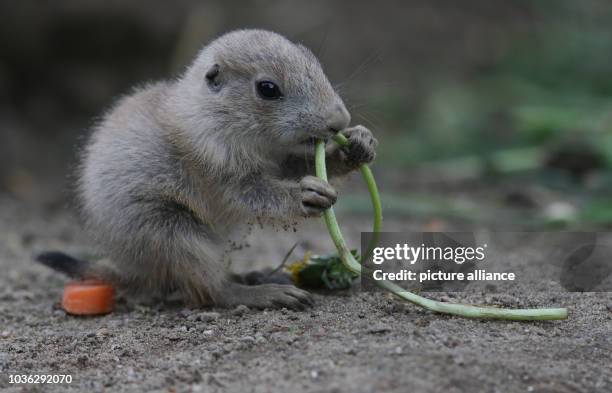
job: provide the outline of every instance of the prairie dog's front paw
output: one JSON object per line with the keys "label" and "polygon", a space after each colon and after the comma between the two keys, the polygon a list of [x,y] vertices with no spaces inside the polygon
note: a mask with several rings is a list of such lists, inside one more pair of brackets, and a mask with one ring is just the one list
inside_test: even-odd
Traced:
{"label": "prairie dog's front paw", "polygon": [[346,153],[344,159],[347,165],[352,168],[357,168],[358,166],[372,162],[376,156],[376,148],[378,144],[377,139],[373,136],[372,131],[361,125],[360,125],[346,129],[343,133],[347,138],[349,142],[348,146],[341,149]]}
{"label": "prairie dog's front paw", "polygon": [[324,211],[331,207],[337,201],[337,192],[329,183],[314,176],[306,176],[300,180],[300,201],[302,214],[307,217],[318,216],[322,215]]}

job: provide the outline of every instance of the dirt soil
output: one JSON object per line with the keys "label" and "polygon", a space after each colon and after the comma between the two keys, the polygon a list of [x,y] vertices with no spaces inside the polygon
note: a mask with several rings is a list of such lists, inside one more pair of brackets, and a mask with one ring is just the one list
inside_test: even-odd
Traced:
{"label": "dirt soil", "polygon": [[[480,392],[612,392],[612,293],[555,293],[555,283],[542,282],[543,291],[531,292],[518,288],[497,296],[475,290],[456,293],[433,293],[428,295],[441,300],[510,306],[567,306],[571,312],[567,321],[525,323],[471,320],[435,314],[396,300],[387,294],[352,291],[315,294],[316,307],[303,313],[284,310],[257,311],[242,307],[229,310],[210,308],[190,310],[174,302],[154,303],[131,299],[121,302],[114,313],[103,317],[79,318],[66,315],[58,306],[65,278],[31,262],[32,253],[44,249],[76,250],[86,244],[75,217],[59,207],[33,208],[0,195],[0,391],[185,392]],[[255,233],[249,239],[251,246],[239,252],[233,260],[235,267],[275,266],[295,240],[300,240],[296,258],[308,249],[325,253],[333,250],[322,223],[315,220],[297,232]],[[70,374],[74,381],[69,385],[9,385],[9,374]],[[342,222],[351,244],[357,245],[359,230],[367,230],[367,218],[343,217]],[[424,223],[405,224],[414,220],[386,217],[387,230],[421,229]]]}

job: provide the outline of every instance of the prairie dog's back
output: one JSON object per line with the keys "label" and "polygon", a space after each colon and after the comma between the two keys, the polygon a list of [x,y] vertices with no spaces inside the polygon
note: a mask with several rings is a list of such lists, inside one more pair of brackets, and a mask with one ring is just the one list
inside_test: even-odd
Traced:
{"label": "prairie dog's back", "polygon": [[91,225],[102,225],[109,217],[109,213],[119,213],[117,210],[129,208],[130,199],[142,195],[153,186],[152,179],[172,174],[171,152],[158,122],[156,112],[166,87],[166,83],[158,83],[136,91],[131,95],[122,98],[95,128],[83,154],[78,189],[83,211]]}

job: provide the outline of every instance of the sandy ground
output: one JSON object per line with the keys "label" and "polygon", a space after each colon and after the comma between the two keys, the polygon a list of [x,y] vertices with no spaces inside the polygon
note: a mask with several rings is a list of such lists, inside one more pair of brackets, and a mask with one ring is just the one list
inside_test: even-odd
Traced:
{"label": "sandy ground", "polygon": [[[78,226],[70,214],[56,207],[35,208],[1,197],[0,206],[0,391],[187,392],[387,392],[612,392],[612,293],[577,294],[513,290],[497,296],[469,290],[455,294],[430,294],[437,299],[511,306],[567,306],[571,313],[568,321],[524,323],[470,320],[434,314],[400,302],[385,294],[353,291],[315,294],[316,307],[305,312],[278,310],[257,311],[240,307],[230,310],[212,308],[189,310],[176,303],[146,304],[130,299],[119,304],[114,314],[93,318],[68,317],[58,306],[64,279],[31,261],[33,251],[51,248],[74,249],[85,244]],[[303,255],[305,248],[324,253],[332,249],[321,222],[312,222],[297,234],[280,232],[270,241],[271,234],[254,234],[249,247],[234,258],[234,266],[275,266],[295,240],[301,241],[295,255]],[[70,374],[74,381],[69,385],[9,385],[9,374]],[[357,244],[359,230],[367,230],[364,219],[344,218],[343,225],[352,244]],[[387,230],[408,229],[404,220],[387,218]]]}

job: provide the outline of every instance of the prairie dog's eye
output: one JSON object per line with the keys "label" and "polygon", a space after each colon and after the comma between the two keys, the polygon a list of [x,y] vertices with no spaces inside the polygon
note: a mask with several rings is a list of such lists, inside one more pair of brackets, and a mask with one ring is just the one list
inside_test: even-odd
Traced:
{"label": "prairie dog's eye", "polygon": [[256,84],[257,91],[260,97],[266,100],[273,100],[280,99],[282,96],[280,89],[274,82],[268,81],[261,81]]}
{"label": "prairie dog's eye", "polygon": [[207,72],[205,75],[206,81],[208,85],[213,91],[218,92],[221,88],[221,83],[219,79],[220,68],[218,64],[214,64]]}

